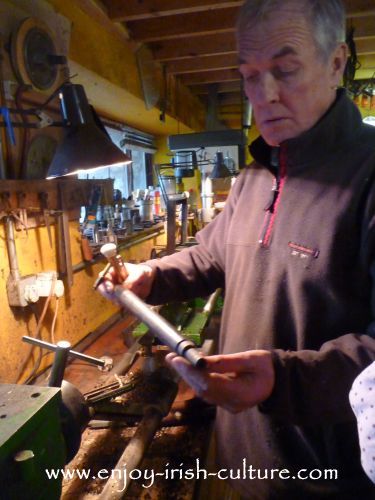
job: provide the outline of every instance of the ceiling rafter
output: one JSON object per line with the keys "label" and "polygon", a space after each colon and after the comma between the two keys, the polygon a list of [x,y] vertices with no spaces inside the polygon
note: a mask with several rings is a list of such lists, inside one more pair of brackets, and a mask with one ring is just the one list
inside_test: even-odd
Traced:
{"label": "ceiling rafter", "polygon": [[233,69],[238,67],[238,58],[236,53],[229,54],[208,56],[201,56],[174,61],[172,61],[166,64],[167,72],[171,74],[180,74],[197,73],[206,71],[212,69],[218,70]]}
{"label": "ceiling rafter", "polygon": [[130,22],[126,23],[128,29],[132,36],[136,41],[149,42],[160,40],[184,38],[188,35],[190,36],[197,36],[214,32],[218,33],[229,32],[234,32],[236,17],[238,9],[233,8],[229,9],[222,9],[218,11],[213,15],[199,16],[195,14],[187,14],[183,16],[175,16],[165,17],[158,19],[151,19],[140,22]]}
{"label": "ceiling rafter", "polygon": [[108,10],[109,16],[113,21],[121,21],[125,22],[134,21],[139,21],[152,18],[156,18],[193,13],[205,13],[211,10],[215,10],[233,7],[238,7],[242,4],[242,0],[184,0],[184,3],[179,0],[144,0],[140,3],[139,0],[103,0]]}
{"label": "ceiling rafter", "polygon": [[241,81],[241,75],[237,69],[222,70],[224,71],[218,70],[209,71],[193,74],[181,75],[180,79],[182,83],[189,86],[192,85],[196,85],[202,83],[212,83],[230,81]]}
{"label": "ceiling rafter", "polygon": [[[154,59],[165,66],[168,75],[172,75],[205,102],[214,84],[218,94],[218,112],[226,123],[233,123],[232,111],[237,109],[243,98],[240,76],[238,71],[237,50],[235,36],[235,23],[242,0],[76,0],[82,5],[92,2],[100,5],[108,21],[117,26],[123,25],[133,45],[146,44],[152,52]],[[375,68],[375,0],[343,0],[347,10],[348,26],[355,26],[354,38],[361,65],[356,74],[356,78],[370,78]]]}
{"label": "ceiling rafter", "polygon": [[178,43],[174,40],[164,40],[149,44],[156,60],[163,62],[173,60],[209,55],[222,55],[230,53],[236,53],[237,50],[235,38],[234,34],[222,33],[216,33],[214,34],[198,36],[189,39],[184,43]]}

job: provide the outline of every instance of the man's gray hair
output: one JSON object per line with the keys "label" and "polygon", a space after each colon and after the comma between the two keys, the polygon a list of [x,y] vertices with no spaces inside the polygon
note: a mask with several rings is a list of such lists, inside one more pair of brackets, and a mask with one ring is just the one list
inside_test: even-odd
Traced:
{"label": "man's gray hair", "polygon": [[318,50],[326,60],[339,43],[345,42],[346,31],[345,24],[345,9],[341,0],[245,0],[240,10],[237,25],[237,37],[241,38],[247,30],[259,22],[266,19],[271,14],[275,14],[279,8],[284,7],[288,4],[297,4],[309,23],[311,23],[313,35]]}

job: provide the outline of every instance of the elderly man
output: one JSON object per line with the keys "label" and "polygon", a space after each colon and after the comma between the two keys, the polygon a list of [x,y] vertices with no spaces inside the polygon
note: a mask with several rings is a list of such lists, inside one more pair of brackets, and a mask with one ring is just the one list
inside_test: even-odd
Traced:
{"label": "elderly man", "polygon": [[[220,355],[207,357],[207,370],[196,370],[174,354],[169,355],[169,361],[203,399],[218,406],[216,429],[219,467],[232,471],[232,485],[243,497],[253,499],[289,499],[313,498],[368,499],[375,491],[361,468],[354,416],[347,397],[356,375],[375,359],[374,287],[375,255],[375,130],[363,124],[359,112],[339,86],[346,65],[345,14],[340,0],[247,0],[241,9],[237,28],[241,75],[261,136],[250,146],[255,162],[242,171],[230,193],[224,211],[197,235],[198,245],[175,255],[137,266],[129,266],[130,276],[125,285],[153,304],[207,294],[219,287],[226,288],[220,338]],[[110,272],[101,292],[111,296],[114,281]]]}

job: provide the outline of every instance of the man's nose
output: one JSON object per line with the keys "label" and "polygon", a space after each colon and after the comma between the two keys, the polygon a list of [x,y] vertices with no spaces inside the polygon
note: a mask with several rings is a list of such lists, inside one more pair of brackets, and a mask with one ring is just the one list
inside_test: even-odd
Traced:
{"label": "man's nose", "polygon": [[277,82],[272,74],[266,73],[260,77],[257,83],[256,88],[251,100],[255,103],[260,105],[267,104],[279,101],[279,87]]}

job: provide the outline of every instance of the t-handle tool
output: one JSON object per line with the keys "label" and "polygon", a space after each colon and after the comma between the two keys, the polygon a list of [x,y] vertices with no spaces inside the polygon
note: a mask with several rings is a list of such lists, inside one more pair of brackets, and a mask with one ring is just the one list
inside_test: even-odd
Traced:
{"label": "t-handle tool", "polygon": [[45,224],[47,231],[49,243],[51,248],[52,248],[52,236],[49,215],[48,198],[49,196],[47,192],[39,192],[39,197],[43,211],[43,215]]}
{"label": "t-handle tool", "polygon": [[[204,357],[193,342],[181,336],[173,326],[161,316],[154,311],[143,301],[139,297],[129,290],[119,285],[115,287],[115,294],[120,303],[124,306],[150,329],[153,334],[157,337],[172,350],[189,361],[194,366],[198,368],[203,368],[206,364]],[[100,251],[114,267],[120,284],[126,279],[127,275],[126,268],[121,256],[117,252],[116,244],[109,243],[102,246]]]}

